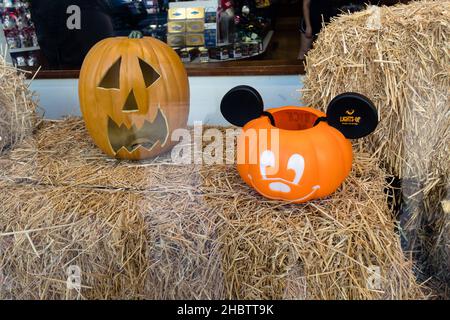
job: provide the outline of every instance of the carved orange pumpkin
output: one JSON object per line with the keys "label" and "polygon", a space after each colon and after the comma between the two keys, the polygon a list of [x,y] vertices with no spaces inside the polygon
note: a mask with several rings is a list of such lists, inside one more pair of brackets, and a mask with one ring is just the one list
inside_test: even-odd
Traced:
{"label": "carved orange pumpkin", "polygon": [[[262,116],[245,124],[238,146],[238,159],[245,159],[244,163],[238,163],[237,168],[243,180],[266,198],[285,200],[298,203],[327,196],[336,191],[349,174],[352,164],[352,147],[350,142],[336,129],[330,126],[325,122],[320,122],[314,126],[317,120],[326,116],[323,112],[307,107],[284,107],[268,110],[277,126],[272,125],[269,117]],[[245,134],[252,130],[256,133],[257,143],[251,143],[247,140],[255,135]],[[250,160],[252,154],[256,155],[254,164]],[[267,137],[267,141],[259,141]],[[267,132],[262,135],[263,129]]]}
{"label": "carved orange pumpkin", "polygon": [[152,157],[169,150],[174,144],[171,140],[171,134],[176,128],[186,128],[189,110],[189,85],[186,70],[175,51],[159,40],[134,34],[130,38],[122,37],[105,39],[93,47],[85,59],[81,70],[79,82],[79,95],[82,114],[88,131],[97,145],[107,154],[116,158],[136,160]]}

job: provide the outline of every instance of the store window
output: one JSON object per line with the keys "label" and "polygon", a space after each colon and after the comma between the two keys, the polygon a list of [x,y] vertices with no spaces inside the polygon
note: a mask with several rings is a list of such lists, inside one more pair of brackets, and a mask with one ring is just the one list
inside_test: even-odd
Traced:
{"label": "store window", "polygon": [[[164,304],[164,313],[185,319],[262,315],[285,320],[290,313],[278,300],[313,300],[450,299],[450,107],[448,90],[450,86],[450,0],[424,0],[394,7],[374,7],[333,19],[340,12],[358,11],[365,6],[362,2],[307,0],[214,0],[173,2],[82,0],[1,1],[0,49],[9,46],[9,58],[19,69],[0,59],[0,300],[155,300],[182,300]],[[303,77],[298,73],[306,61]]]}
{"label": "store window", "polygon": [[8,47],[12,62],[21,68],[34,70],[40,67],[44,70],[78,70],[91,47],[104,38],[129,35],[133,30],[139,30],[146,36],[157,38],[173,47],[185,64],[195,65],[234,61],[263,61],[274,64],[284,60],[301,66],[304,56],[310,48],[322,25],[322,21],[327,22],[333,16],[343,12],[361,10],[367,3],[384,4],[389,5],[404,1],[392,0],[378,1],[356,0],[211,0],[191,1],[145,0],[0,0],[0,12],[2,27],[0,42],[5,42]]}

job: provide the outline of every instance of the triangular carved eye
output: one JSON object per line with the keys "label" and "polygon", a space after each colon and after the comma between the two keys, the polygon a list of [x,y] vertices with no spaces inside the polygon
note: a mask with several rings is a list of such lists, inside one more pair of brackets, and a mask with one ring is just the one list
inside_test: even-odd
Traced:
{"label": "triangular carved eye", "polygon": [[99,85],[100,88],[109,89],[120,89],[120,74],[121,62],[121,58],[119,58],[110,68],[104,76],[101,81]]}
{"label": "triangular carved eye", "polygon": [[148,88],[154,84],[160,77],[160,74],[154,70],[154,68],[144,61],[139,58],[138,57],[142,74],[144,79],[145,85]]}

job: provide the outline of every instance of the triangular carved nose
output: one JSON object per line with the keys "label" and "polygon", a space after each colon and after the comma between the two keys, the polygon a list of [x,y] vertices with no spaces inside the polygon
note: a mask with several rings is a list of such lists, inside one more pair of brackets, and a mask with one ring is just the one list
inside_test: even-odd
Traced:
{"label": "triangular carved nose", "polygon": [[132,89],[127,99],[123,108],[123,111],[126,112],[135,112],[139,111],[138,105],[133,91]]}

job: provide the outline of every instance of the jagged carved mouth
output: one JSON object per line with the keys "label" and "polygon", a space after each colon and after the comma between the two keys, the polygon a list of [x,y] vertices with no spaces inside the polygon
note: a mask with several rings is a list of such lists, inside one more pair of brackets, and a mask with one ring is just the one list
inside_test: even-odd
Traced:
{"label": "jagged carved mouth", "polygon": [[108,135],[111,146],[115,153],[117,153],[122,149],[124,149],[130,153],[140,148],[144,148],[150,150],[156,146],[159,142],[161,145],[165,145],[168,135],[168,125],[165,117],[162,111],[158,109],[157,116],[153,122],[145,121],[141,128],[137,128],[135,124],[128,128],[123,124],[119,126],[114,120],[108,117]]}

